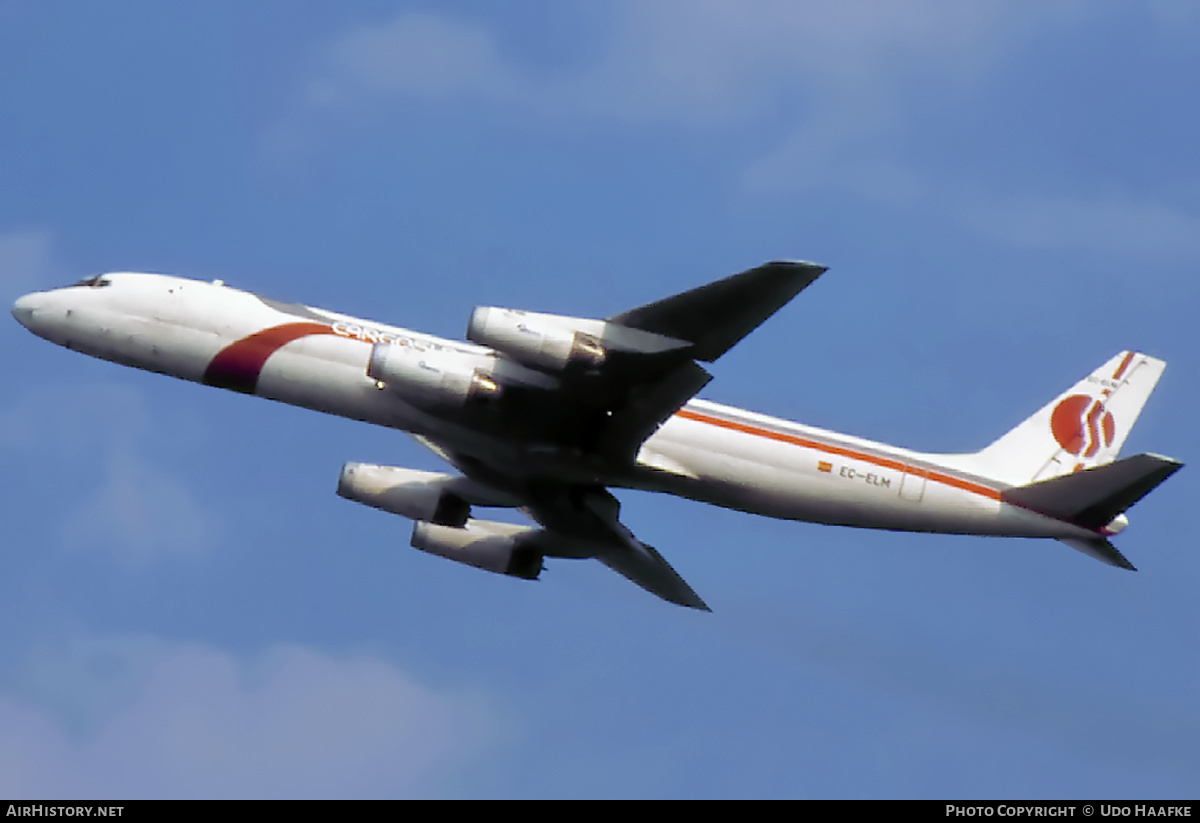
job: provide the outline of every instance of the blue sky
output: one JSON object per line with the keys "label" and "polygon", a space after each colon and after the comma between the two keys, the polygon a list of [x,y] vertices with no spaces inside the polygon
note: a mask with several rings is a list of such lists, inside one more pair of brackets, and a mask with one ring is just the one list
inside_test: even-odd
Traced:
{"label": "blue sky", "polygon": [[[5,299],[107,270],[148,270],[224,281],[254,291],[457,338],[477,303],[601,317],[777,257],[811,258],[832,267],[817,284],[718,362],[704,397],[915,449],[979,449],[1119,350],[1133,347],[1165,359],[1169,367],[1125,448],[1194,460],[1200,293],[1199,17],[1192,3],[468,3],[6,3],[0,4],[0,279]],[[772,521],[646,494],[622,493],[624,522],[663,553],[715,610],[707,615],[663,604],[595,563],[557,562],[534,584],[485,574],[408,549],[409,522],[336,498],[336,473],[346,459],[437,469],[437,459],[400,434],[106,364],[51,346],[12,323],[0,324],[9,387],[0,400],[5,572],[0,582],[0,793],[16,796],[857,797],[1195,797],[1200,791],[1200,556],[1187,520],[1199,489],[1189,467],[1136,507],[1118,545],[1142,571],[1124,574],[1052,542],[875,533]]]}

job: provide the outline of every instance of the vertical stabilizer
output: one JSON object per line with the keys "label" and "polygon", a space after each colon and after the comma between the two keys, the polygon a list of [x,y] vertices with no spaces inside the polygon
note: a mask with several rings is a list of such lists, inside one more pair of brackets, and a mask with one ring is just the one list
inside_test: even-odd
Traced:
{"label": "vertical stabilizer", "polygon": [[1122,352],[975,456],[975,471],[1012,485],[1022,485],[1109,463],[1114,460],[1165,367],[1164,361],[1137,352]]}

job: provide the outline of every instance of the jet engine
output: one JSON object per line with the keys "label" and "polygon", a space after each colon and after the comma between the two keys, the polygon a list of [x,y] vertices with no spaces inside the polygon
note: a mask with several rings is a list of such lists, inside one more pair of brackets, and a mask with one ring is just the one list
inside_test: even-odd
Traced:
{"label": "jet engine", "polygon": [[468,481],[459,476],[400,468],[359,463],[348,463],[343,466],[336,492],[344,498],[419,521],[427,521],[449,527],[461,527],[468,521],[470,506],[453,488]]}
{"label": "jet engine", "polygon": [[423,349],[381,341],[374,344],[366,373],[381,387],[394,391],[416,406],[442,408],[460,408],[470,403],[490,403],[499,399],[508,387],[527,389],[554,390],[561,385],[558,378],[501,357],[492,352],[473,352],[449,349]]}
{"label": "jet engine", "polygon": [[400,345],[382,341],[374,344],[366,373],[383,388],[391,389],[415,405],[439,407],[460,407],[470,402],[484,402],[497,399],[502,391],[501,386],[489,375],[487,367],[493,359],[453,350],[418,349],[409,345]]}
{"label": "jet engine", "polygon": [[421,521],[414,524],[411,545],[422,551],[488,571],[526,579],[537,579],[543,567],[543,555],[530,545],[541,532],[537,528],[492,521],[469,520],[462,529]]}
{"label": "jet engine", "polygon": [[519,311],[494,307],[478,307],[473,310],[466,337],[471,341],[500,351],[518,361],[534,367],[554,371],[561,371],[577,363],[588,368],[599,367],[604,361],[608,353],[600,340],[605,324],[601,321]]}

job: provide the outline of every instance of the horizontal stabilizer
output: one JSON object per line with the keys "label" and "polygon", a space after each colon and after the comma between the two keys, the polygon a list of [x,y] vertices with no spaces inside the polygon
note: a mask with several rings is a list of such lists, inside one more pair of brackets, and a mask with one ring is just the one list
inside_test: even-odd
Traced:
{"label": "horizontal stabilizer", "polygon": [[695,346],[690,355],[696,360],[711,362],[719,357],[788,302],[827,269],[821,265],[798,261],[776,261],[608,318],[608,322],[690,342]]}
{"label": "horizontal stabilizer", "polygon": [[1106,564],[1132,571],[1138,570],[1106,539],[1098,537],[1089,539],[1071,538],[1061,538],[1061,542]]}
{"label": "horizontal stabilizer", "polygon": [[1166,457],[1150,454],[1141,454],[1101,466],[1006,490],[1001,495],[1002,501],[1092,530],[1099,529],[1107,525],[1182,467],[1181,463]]}

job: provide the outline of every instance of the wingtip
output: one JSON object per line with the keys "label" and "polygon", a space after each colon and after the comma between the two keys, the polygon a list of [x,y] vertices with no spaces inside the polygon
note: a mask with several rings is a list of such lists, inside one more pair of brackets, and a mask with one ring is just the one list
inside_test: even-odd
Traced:
{"label": "wingtip", "polygon": [[1185,466],[1183,462],[1177,459],[1171,457],[1150,452],[1145,455],[1154,459],[1165,465],[1171,466],[1171,475]]}
{"label": "wingtip", "polygon": [[781,267],[802,269],[806,271],[814,271],[818,274],[822,273],[828,270],[827,266],[815,262],[795,259],[780,259],[771,261],[764,265],[775,267]]}

